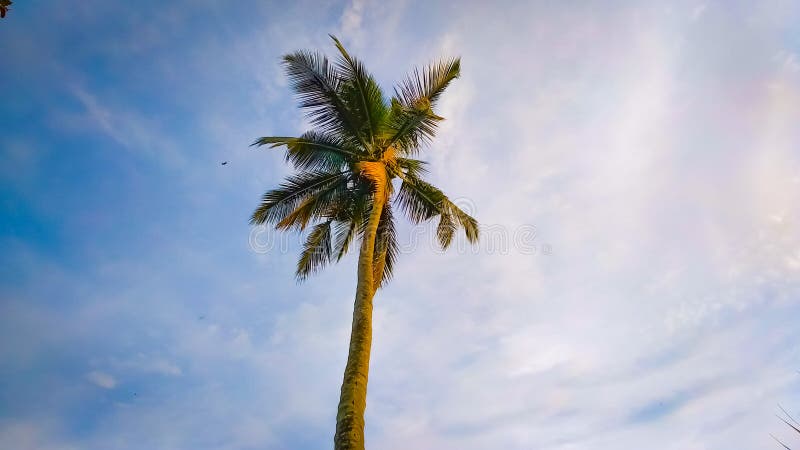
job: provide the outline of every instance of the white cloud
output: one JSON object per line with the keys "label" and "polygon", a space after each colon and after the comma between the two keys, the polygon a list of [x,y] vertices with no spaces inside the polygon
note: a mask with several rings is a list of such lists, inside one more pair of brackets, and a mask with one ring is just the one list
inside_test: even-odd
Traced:
{"label": "white cloud", "polygon": [[349,36],[360,34],[361,30],[363,16],[366,0],[351,0],[342,14],[340,28],[341,26],[341,34]]}
{"label": "white cloud", "polygon": [[86,376],[87,380],[96,385],[105,389],[112,389],[116,387],[117,383],[116,379],[111,375],[107,373],[99,371],[90,371]]}
{"label": "white cloud", "polygon": [[111,365],[120,370],[131,371],[148,374],[154,374],[166,376],[182,376],[182,369],[175,363],[166,358],[149,355],[142,353],[138,353],[135,357],[124,359],[112,358]]}
{"label": "white cloud", "polygon": [[800,62],[796,54],[785,50],[781,50],[777,52],[774,58],[784,68],[788,71],[792,73],[800,72]]}
{"label": "white cloud", "polygon": [[39,423],[29,422],[17,420],[4,420],[0,422],[0,442],[5,447],[20,450],[76,450],[82,447],[66,443],[64,438],[58,435],[52,430],[53,426],[49,423],[46,425]]}
{"label": "white cloud", "polygon": [[94,94],[79,86],[71,86],[70,91],[85,109],[83,116],[75,116],[59,115],[53,119],[61,126],[67,126],[84,127],[97,130],[105,134],[122,147],[145,156],[156,159],[169,166],[180,167],[186,163],[186,158],[181,149],[167,133],[162,131],[162,127],[157,121],[145,116],[138,112],[124,107],[111,107],[103,102]]}
{"label": "white cloud", "polygon": [[690,16],[692,21],[695,21],[701,18],[705,12],[707,8],[707,4],[703,3],[701,3],[696,6],[693,9]]}

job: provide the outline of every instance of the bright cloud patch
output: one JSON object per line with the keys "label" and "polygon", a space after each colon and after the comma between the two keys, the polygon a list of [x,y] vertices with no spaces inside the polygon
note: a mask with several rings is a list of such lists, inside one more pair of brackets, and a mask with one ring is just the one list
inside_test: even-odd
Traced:
{"label": "bright cloud patch", "polygon": [[117,384],[117,382],[113,376],[109,374],[102,372],[97,371],[93,371],[88,373],[86,377],[90,382],[96,385],[105,389],[113,389]]}

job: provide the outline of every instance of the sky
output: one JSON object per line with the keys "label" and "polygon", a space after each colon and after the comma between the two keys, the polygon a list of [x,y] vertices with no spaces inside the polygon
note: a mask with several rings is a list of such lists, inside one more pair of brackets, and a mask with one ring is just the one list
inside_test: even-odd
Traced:
{"label": "sky", "polygon": [[278,152],[248,147],[257,136],[300,134],[307,128],[279,64],[281,55],[301,48],[335,52],[327,33],[334,33],[370,68],[387,92],[413,68],[443,57],[462,56],[462,76],[445,92],[438,113],[447,119],[423,157],[431,163],[431,179],[482,223],[482,242],[473,248],[459,240],[446,253],[436,248],[430,228],[401,225],[402,253],[392,283],[375,297],[374,334],[366,422],[366,446],[373,449],[713,450],[778,448],[769,434],[800,444],[777,418],[780,406],[800,417],[800,9],[796,0],[491,2],[375,1],[30,1],[18,0],[0,26],[0,447],[21,450],[229,450],[330,448],[356,285],[353,255],[300,285],[293,274],[301,237],[248,226],[248,219],[261,194],[291,172]]}

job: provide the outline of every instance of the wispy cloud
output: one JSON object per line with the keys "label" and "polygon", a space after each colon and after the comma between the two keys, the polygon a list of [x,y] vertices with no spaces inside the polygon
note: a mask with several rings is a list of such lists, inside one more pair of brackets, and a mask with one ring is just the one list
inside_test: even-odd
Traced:
{"label": "wispy cloud", "polygon": [[111,108],[102,103],[95,95],[80,87],[72,86],[71,92],[84,108],[85,118],[85,123],[106,135],[122,147],[128,150],[148,157],[157,159],[165,164],[173,167],[185,165],[187,160],[183,151],[163,129],[159,122],[150,118],[146,118],[143,114],[123,108]]}
{"label": "wispy cloud", "polygon": [[139,352],[135,357],[124,359],[112,359],[110,363],[112,366],[121,370],[138,372],[148,374],[154,374],[168,376],[181,376],[183,372],[177,364],[162,357],[149,356]]}
{"label": "wispy cloud", "polygon": [[98,371],[93,371],[88,373],[86,377],[88,381],[102,388],[107,389],[113,389],[117,384],[116,379],[111,375],[107,373]]}

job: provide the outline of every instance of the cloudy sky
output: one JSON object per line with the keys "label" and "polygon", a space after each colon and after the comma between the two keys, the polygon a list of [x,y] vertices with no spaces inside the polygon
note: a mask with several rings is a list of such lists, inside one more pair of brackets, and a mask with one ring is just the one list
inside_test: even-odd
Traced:
{"label": "cloudy sky", "polygon": [[21,450],[225,450],[330,448],[356,278],[353,257],[298,286],[293,276],[299,237],[250,228],[246,220],[263,192],[289,172],[279,154],[247,147],[257,136],[301,133],[306,126],[279,67],[280,55],[303,47],[333,52],[327,33],[335,33],[366,62],[387,90],[411,68],[442,56],[463,56],[463,76],[447,91],[439,113],[449,119],[424,157],[433,164],[432,179],[480,220],[485,234],[480,246],[437,250],[426,228],[401,227],[404,250],[392,284],[376,296],[375,330],[367,416],[367,446],[381,450],[427,449],[600,449],[713,450],[777,448],[770,435],[792,438],[775,416],[779,404],[800,416],[800,4],[796,0],[485,2],[371,1],[17,1],[0,26],[0,447]]}

